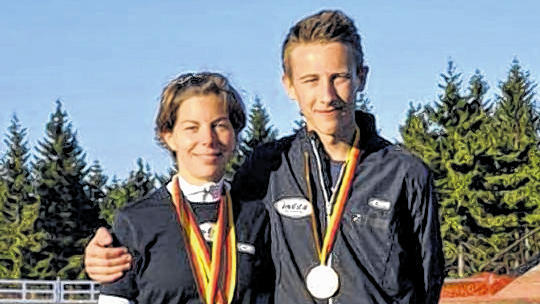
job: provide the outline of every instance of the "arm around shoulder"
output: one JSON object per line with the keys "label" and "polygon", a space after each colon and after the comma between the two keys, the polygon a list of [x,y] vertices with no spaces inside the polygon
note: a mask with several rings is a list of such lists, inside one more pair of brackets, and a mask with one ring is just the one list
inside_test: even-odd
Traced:
{"label": "arm around shoulder", "polygon": [[[132,221],[128,215],[124,212],[121,211],[116,213],[113,229],[114,246],[126,246],[133,257],[133,262],[130,269],[126,271],[124,275],[119,279],[111,283],[103,285],[100,291],[101,294],[106,296],[103,301],[107,300],[107,302],[103,302],[103,304],[130,303],[129,299],[135,299],[138,294],[136,279],[137,264],[140,256],[137,252],[136,248],[137,240],[137,233]],[[115,302],[121,300],[128,300],[128,302]]]}

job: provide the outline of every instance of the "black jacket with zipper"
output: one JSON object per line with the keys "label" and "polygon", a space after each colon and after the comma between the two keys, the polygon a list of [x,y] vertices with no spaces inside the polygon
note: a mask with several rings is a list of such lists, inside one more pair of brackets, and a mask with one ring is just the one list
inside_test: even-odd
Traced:
{"label": "black jacket with zipper", "polygon": [[[302,129],[295,134],[257,148],[235,176],[234,196],[243,202],[262,201],[266,207],[270,218],[272,243],[271,250],[276,272],[275,303],[437,303],[444,276],[444,266],[440,234],[437,203],[434,197],[430,172],[421,161],[398,145],[393,145],[376,134],[373,115],[357,111],[356,120],[360,130],[360,147],[363,153],[355,170],[353,182],[331,254],[329,263],[339,274],[340,288],[330,300],[319,300],[312,297],[305,287],[305,278],[310,270],[319,264],[313,236],[310,211],[315,212],[318,230],[324,232],[327,224],[327,209],[325,195],[330,198],[329,158],[316,134]],[[307,152],[313,204],[309,204],[304,152]]]}

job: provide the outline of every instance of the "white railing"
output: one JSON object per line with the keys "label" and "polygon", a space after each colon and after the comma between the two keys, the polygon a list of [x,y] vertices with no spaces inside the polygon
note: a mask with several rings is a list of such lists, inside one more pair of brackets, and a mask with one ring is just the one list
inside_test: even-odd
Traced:
{"label": "white railing", "polygon": [[97,303],[99,292],[99,284],[93,281],[84,281],[80,280],[74,281],[63,281],[59,279],[55,280],[0,280],[0,303],[37,303],[41,304],[56,303],[80,303],[93,304]]}

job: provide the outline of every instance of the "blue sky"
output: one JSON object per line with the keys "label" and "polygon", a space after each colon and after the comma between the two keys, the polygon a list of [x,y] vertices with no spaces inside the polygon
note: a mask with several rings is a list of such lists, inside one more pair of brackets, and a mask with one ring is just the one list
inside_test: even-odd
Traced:
{"label": "blue sky", "polygon": [[[12,115],[16,113],[29,134],[29,143],[32,148],[44,135],[44,127],[55,107],[54,100],[61,100],[77,132],[79,141],[87,153],[87,161],[99,160],[108,174],[124,178],[135,165],[136,157],[143,157],[155,171],[165,172],[170,164],[169,155],[154,142],[153,122],[161,89],[176,74],[188,71],[211,70],[225,73],[242,93],[248,105],[256,94],[261,97],[281,135],[289,134],[298,113],[296,105],[287,98],[281,86],[280,47],[288,28],[301,18],[324,8],[339,8],[353,18],[362,36],[366,61],[370,68],[366,91],[374,107],[378,128],[384,136],[393,141],[400,140],[398,127],[404,120],[409,102],[428,103],[436,99],[439,92],[440,73],[445,71],[448,59],[452,58],[466,80],[479,68],[492,88],[488,97],[493,98],[499,81],[504,79],[513,58],[517,57],[536,81],[540,72],[540,1],[302,1],[220,1],[4,1],[0,15],[0,127],[4,136]],[[7,150],[6,144],[0,142],[0,155]]]}

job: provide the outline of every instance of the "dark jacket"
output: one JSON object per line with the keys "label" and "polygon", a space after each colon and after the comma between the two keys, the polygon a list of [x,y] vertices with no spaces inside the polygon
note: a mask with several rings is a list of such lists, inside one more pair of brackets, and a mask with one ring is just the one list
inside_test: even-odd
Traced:
{"label": "dark jacket", "polygon": [[[128,248],[135,259],[132,268],[118,281],[103,286],[100,293],[127,298],[137,303],[167,303],[176,304],[187,303],[192,304],[201,303],[188,258],[181,230],[172,204],[170,195],[166,188],[162,187],[145,198],[125,206],[116,215],[113,230],[118,243]],[[240,303],[244,304],[259,303],[263,304],[272,303],[272,296],[274,280],[274,272],[267,246],[269,240],[268,217],[265,210],[261,204],[233,205],[237,246],[237,283],[233,303]],[[206,222],[215,222],[217,217],[217,204],[200,204],[192,203],[191,207],[199,224]]]}
{"label": "dark jacket", "polygon": [[422,162],[399,146],[392,145],[376,134],[373,116],[358,111],[356,119],[360,129],[360,147],[364,152],[356,168],[352,186],[331,256],[331,266],[339,273],[340,287],[334,298],[324,301],[312,298],[306,288],[304,280],[309,270],[319,264],[312,234],[311,217],[305,206],[308,196],[304,171],[304,151],[309,153],[310,176],[314,203],[312,208],[317,217],[319,231],[326,231],[326,209],[323,190],[330,194],[329,160],[316,134],[301,130],[294,135],[263,146],[255,150],[251,157],[235,176],[236,191],[235,196],[244,201],[263,201],[270,216],[272,243],[272,255],[276,270],[276,282],[275,303],[437,303],[443,280],[443,259],[437,207],[433,192],[430,172]]}

